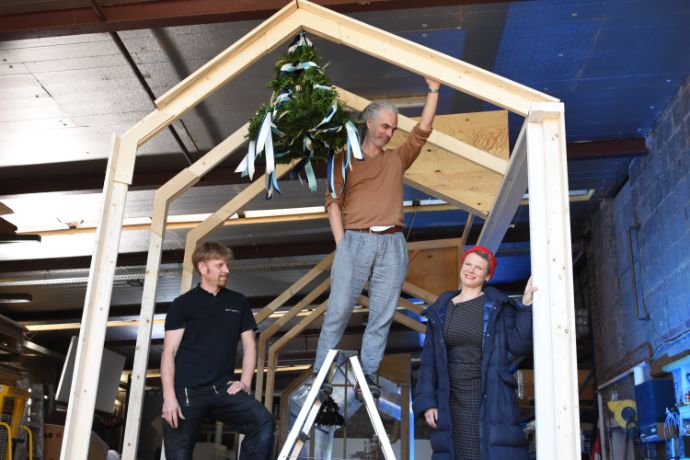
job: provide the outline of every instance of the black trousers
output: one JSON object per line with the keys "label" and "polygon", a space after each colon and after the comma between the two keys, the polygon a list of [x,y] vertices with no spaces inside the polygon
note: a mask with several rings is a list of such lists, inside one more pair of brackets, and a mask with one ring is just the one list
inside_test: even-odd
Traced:
{"label": "black trousers", "polygon": [[275,426],[274,416],[258,401],[243,390],[233,395],[227,394],[227,386],[217,387],[210,386],[197,389],[176,388],[176,395],[185,419],[178,419],[178,428],[174,428],[163,419],[163,431],[165,451],[167,460],[191,460],[193,451],[203,420],[208,417],[222,422],[232,430],[246,435],[241,446],[240,459],[245,460],[271,460]]}

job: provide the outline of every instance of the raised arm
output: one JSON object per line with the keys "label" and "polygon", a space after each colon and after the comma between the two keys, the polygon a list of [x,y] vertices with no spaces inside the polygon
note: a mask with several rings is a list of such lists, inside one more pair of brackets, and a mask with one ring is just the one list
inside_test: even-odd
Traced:
{"label": "raised arm", "polygon": [[429,90],[419,123],[419,126],[425,131],[431,130],[434,118],[436,113],[439,96],[440,83],[432,78],[425,78]]}

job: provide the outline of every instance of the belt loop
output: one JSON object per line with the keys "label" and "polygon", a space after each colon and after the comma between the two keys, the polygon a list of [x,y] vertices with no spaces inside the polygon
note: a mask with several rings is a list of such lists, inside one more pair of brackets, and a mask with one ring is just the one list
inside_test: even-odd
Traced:
{"label": "belt loop", "polygon": [[184,387],[185,399],[186,404],[190,404],[189,398],[188,391],[187,387]]}

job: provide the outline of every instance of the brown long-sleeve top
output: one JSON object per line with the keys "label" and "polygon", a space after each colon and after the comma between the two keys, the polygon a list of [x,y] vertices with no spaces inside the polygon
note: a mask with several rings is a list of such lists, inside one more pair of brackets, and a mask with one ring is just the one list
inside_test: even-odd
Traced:
{"label": "brown long-sleeve top", "polygon": [[338,204],[342,211],[344,229],[364,229],[378,225],[403,225],[403,177],[405,172],[417,158],[431,131],[423,131],[417,124],[411,131],[404,144],[394,149],[386,150],[374,158],[367,158],[363,161],[352,160],[352,170],[347,169],[345,190],[341,192],[343,184],[342,171],[343,152],[337,153],[334,163],[334,184],[337,197],[333,199],[329,192],[326,193],[326,209],[334,202]]}

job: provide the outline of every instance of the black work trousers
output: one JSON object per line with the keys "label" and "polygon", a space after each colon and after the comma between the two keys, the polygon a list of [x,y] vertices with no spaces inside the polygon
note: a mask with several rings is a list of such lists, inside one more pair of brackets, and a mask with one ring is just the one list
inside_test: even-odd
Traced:
{"label": "black work trousers", "polygon": [[208,417],[222,422],[232,430],[246,435],[241,446],[240,459],[245,460],[271,460],[272,454],[275,425],[274,417],[261,403],[247,393],[241,391],[233,395],[227,394],[227,386],[218,387],[208,386],[195,389],[176,388],[176,395],[185,419],[178,419],[178,427],[174,428],[163,419],[163,431],[166,460],[191,460],[194,446],[198,437],[202,422]]}

